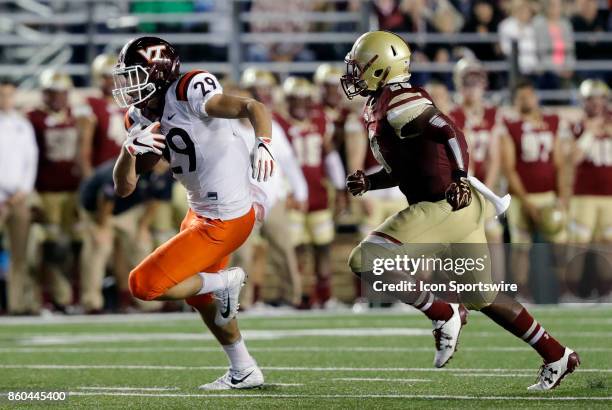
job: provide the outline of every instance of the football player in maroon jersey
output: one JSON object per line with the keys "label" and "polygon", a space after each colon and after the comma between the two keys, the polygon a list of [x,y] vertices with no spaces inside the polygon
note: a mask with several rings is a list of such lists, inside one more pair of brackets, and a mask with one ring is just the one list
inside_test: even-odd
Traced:
{"label": "football player in maroon jersey", "polygon": [[114,102],[112,92],[114,86],[112,71],[117,62],[116,56],[111,54],[101,54],[94,59],[91,68],[93,82],[100,92],[100,96],[87,96],[87,121],[80,124],[82,128],[82,140],[80,154],[84,177],[90,175],[93,169],[108,160],[118,157],[124,140],[124,120],[125,110],[118,107]]}
{"label": "football player in maroon jersey", "polygon": [[[480,62],[472,58],[463,58],[456,63],[453,73],[454,84],[458,95],[457,105],[450,111],[449,116],[463,132],[468,142],[470,149],[470,161],[468,173],[475,176],[497,192],[501,160],[499,142],[501,120],[497,106],[486,103],[484,98],[487,85],[487,75]],[[503,227],[496,217],[492,207],[488,207],[485,225],[485,232],[489,243],[499,244],[503,242]],[[505,260],[502,246],[495,246],[491,256],[494,269],[495,279],[503,280],[505,275]]]}
{"label": "football player in maroon jersey", "polygon": [[39,78],[44,105],[29,112],[28,117],[34,129],[39,150],[38,172],[35,186],[40,198],[40,213],[44,230],[44,237],[41,248],[42,252],[42,270],[48,280],[53,300],[57,307],[62,309],[72,302],[72,288],[64,273],[71,269],[67,264],[69,262],[70,248],[77,239],[75,228],[78,220],[78,204],[77,191],[81,178],[78,164],[79,134],[77,127],[77,121],[69,104],[69,91],[72,87],[72,81],[68,75],[54,70],[45,70]]}
{"label": "football player in maroon jersey", "polygon": [[314,297],[304,296],[303,307],[308,308],[314,303],[324,307],[331,298],[331,272],[330,245],[334,237],[335,230],[333,218],[334,214],[328,193],[327,180],[336,188],[336,210],[342,206],[345,174],[340,157],[334,148],[326,118],[321,110],[317,110],[313,105],[312,96],[315,89],[307,79],[295,77],[288,77],[283,84],[283,90],[287,103],[287,113],[276,118],[284,130],[294,150],[308,184],[308,203],[306,209],[292,212],[291,217],[294,238],[298,251],[298,256],[303,263],[311,244],[314,252],[314,271],[316,278]]}
{"label": "football player in maroon jersey", "polygon": [[[609,89],[604,81],[587,79],[580,85],[579,91],[582,98],[584,115],[580,120],[571,127],[573,137],[571,153],[571,162],[574,168],[573,196],[570,202],[570,222],[568,226],[570,246],[583,245],[596,242],[599,248],[604,247],[609,253],[612,240],[612,111],[608,108]],[[578,294],[579,283],[584,265],[585,251],[576,248],[576,254],[566,277],[567,287],[574,295]],[[600,296],[604,301],[608,297],[612,288],[612,279],[608,261],[601,257],[597,260],[606,266],[598,266]]]}
{"label": "football player in maroon jersey", "polygon": [[508,219],[512,243],[521,245],[514,246],[511,261],[512,276],[523,297],[529,298],[528,278],[530,245],[533,233],[539,233],[544,239],[553,243],[562,243],[565,239],[565,232],[561,229],[550,229],[550,216],[554,211],[559,214],[567,209],[568,193],[568,169],[565,165],[562,132],[563,126],[558,115],[544,112],[541,108],[533,85],[527,81],[520,81],[516,87],[514,101],[517,113],[504,118],[501,142],[502,162],[503,170],[508,182],[509,191],[513,196],[508,215]]}
{"label": "football player in maroon jersey", "polygon": [[[345,58],[347,71],[341,80],[348,99],[359,95],[367,97],[363,114],[368,126],[371,148],[384,169],[369,176],[360,170],[352,174],[347,179],[348,189],[356,196],[369,190],[399,186],[411,205],[388,219],[365,238],[351,253],[349,264],[353,272],[366,280],[371,281],[398,276],[396,271],[381,272],[383,276],[373,275],[375,262],[371,258],[373,250],[382,248],[385,257],[394,257],[392,244],[410,246],[414,253],[447,246],[453,249],[479,248],[479,252],[488,252],[484,230],[485,200],[485,189],[466,177],[469,160],[467,143],[463,134],[453,122],[436,108],[427,92],[409,83],[410,49],[401,37],[389,32],[375,31],[363,34],[355,43]],[[479,310],[507,330],[531,345],[544,360],[537,382],[529,390],[548,390],[556,387],[564,376],[574,370],[579,364],[578,354],[559,344],[527,311],[520,303],[494,291],[461,293],[461,300],[471,309]],[[436,346],[435,366],[443,367],[453,355],[459,334],[467,313],[463,305],[443,301],[427,291],[405,291],[392,294],[401,300],[420,309],[433,321]],[[474,269],[456,279],[465,283],[491,283],[490,265],[481,271]]]}

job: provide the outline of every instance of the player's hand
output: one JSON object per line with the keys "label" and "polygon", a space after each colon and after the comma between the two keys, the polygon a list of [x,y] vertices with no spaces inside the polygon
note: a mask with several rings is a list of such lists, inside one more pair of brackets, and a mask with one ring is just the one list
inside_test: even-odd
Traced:
{"label": "player's hand", "polygon": [[349,192],[354,196],[362,195],[370,189],[370,183],[366,174],[362,170],[358,170],[351,174],[347,178],[346,185]]}
{"label": "player's hand", "polygon": [[162,155],[162,152],[165,148],[165,137],[159,133],[160,124],[159,122],[155,122],[143,129],[137,126],[132,127],[124,144],[124,146],[130,155],[135,156],[151,152],[158,155]]}
{"label": "player's hand", "polygon": [[308,203],[305,201],[299,201],[291,194],[287,196],[286,201],[286,208],[290,210],[295,210],[301,212],[307,212],[308,207]]}
{"label": "player's hand", "polygon": [[271,151],[271,138],[255,137],[255,144],[252,151],[252,177],[258,181],[266,181],[273,176],[275,163]]}
{"label": "player's hand", "polygon": [[532,222],[532,224],[537,226],[540,222],[540,213],[539,209],[535,205],[528,201],[524,200],[522,202],[522,206],[523,212],[527,215],[528,219]]}
{"label": "player's hand", "polygon": [[451,206],[453,211],[457,211],[470,205],[472,199],[470,185],[465,177],[457,177],[454,182],[450,184],[445,193],[446,200]]}

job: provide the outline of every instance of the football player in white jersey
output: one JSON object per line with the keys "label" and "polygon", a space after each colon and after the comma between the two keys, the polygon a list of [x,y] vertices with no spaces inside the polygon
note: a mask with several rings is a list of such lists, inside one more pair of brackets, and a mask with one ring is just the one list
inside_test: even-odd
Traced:
{"label": "football player in white jersey", "polygon": [[[208,390],[221,390],[260,387],[264,382],[263,374],[246,348],[235,319],[239,304],[239,296],[246,274],[241,268],[227,268],[230,254],[246,240],[253,227],[256,215],[249,176],[252,155],[252,175],[259,181],[266,181],[273,174],[274,162],[271,153],[271,117],[264,105],[252,99],[225,95],[215,76],[204,71],[192,71],[179,76],[179,58],[174,47],[164,40],[154,37],[142,37],[129,41],[120,52],[114,75],[116,87],[113,93],[118,104],[129,109],[126,118],[128,135],[114,170],[115,189],[120,196],[130,195],[138,179],[137,169],[146,168],[163,156],[169,162],[174,176],[186,187],[190,208],[181,226],[181,232],[154,251],[131,272],[129,282],[132,295],[143,300],[185,300],[199,312],[205,323],[222,346],[231,364],[228,372],[215,381],[199,387]],[[230,119],[248,117],[256,134],[254,146],[250,154],[242,138],[234,133]]]}

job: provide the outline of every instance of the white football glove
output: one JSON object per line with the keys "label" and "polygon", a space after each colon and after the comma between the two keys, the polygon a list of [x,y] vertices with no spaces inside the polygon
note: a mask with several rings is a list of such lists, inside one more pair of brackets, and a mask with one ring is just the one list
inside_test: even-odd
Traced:
{"label": "white football glove", "polygon": [[134,156],[141,155],[150,152],[160,155],[165,148],[165,136],[158,133],[160,125],[160,122],[154,122],[142,130],[138,125],[133,127],[129,132],[126,141],[124,142],[124,146],[131,155]]}
{"label": "white football glove", "polygon": [[274,169],[274,159],[271,153],[271,138],[255,137],[255,144],[252,151],[252,177],[258,181],[266,181],[273,175]]}

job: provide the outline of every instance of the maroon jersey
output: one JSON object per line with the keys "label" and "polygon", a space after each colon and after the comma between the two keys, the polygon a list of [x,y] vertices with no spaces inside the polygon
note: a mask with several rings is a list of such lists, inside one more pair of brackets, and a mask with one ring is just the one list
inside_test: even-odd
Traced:
{"label": "maroon jersey", "polygon": [[469,144],[471,162],[469,167],[472,174],[483,182],[486,178],[487,169],[486,165],[491,141],[495,136],[497,124],[498,124],[497,117],[498,112],[496,107],[486,106],[480,112],[475,115],[468,113],[463,107],[458,106],[449,113],[449,117],[454,121],[455,125],[462,130]]}
{"label": "maroon jersey", "polygon": [[107,160],[115,158],[119,155],[123,141],[125,137],[124,124],[124,110],[119,108],[117,105],[104,98],[93,97],[89,97],[87,101],[96,119],[96,126],[92,143],[92,166],[96,167]]}
{"label": "maroon jersey", "polygon": [[320,110],[313,110],[312,115],[307,119],[303,121],[299,121],[279,115],[274,117],[283,128],[292,146],[305,178],[307,182],[309,194],[308,197],[308,212],[326,209],[329,207],[327,188],[325,183],[326,179],[326,175],[324,161],[325,152],[324,148],[327,129],[326,128],[326,120]]}
{"label": "maroon jersey", "polygon": [[[467,150],[467,143],[461,131],[454,125],[450,119],[435,108],[431,98],[425,90],[419,87],[413,88],[407,83],[397,83],[386,86],[368,99],[364,111],[364,118],[366,122],[372,151],[377,160],[398,184],[410,204],[422,201],[438,201],[445,198],[445,191],[453,180],[453,173],[461,168],[458,163],[468,164],[469,158]],[[456,145],[456,151],[450,144],[451,139]]]}
{"label": "maroon jersey", "polygon": [[549,115],[543,114],[540,123],[527,122],[520,119],[506,118],[503,123],[514,143],[516,158],[516,170],[527,193],[538,193],[556,190],[556,169],[553,156],[553,151],[559,128],[559,117],[553,114]]}
{"label": "maroon jersey", "polygon": [[[577,166],[574,184],[574,193],[577,195],[612,195],[612,132],[610,132],[610,127],[604,128],[594,137],[593,141],[586,151],[582,162]],[[584,132],[584,125],[582,121],[573,125],[572,132],[575,139],[579,139]],[[608,118],[607,123],[612,122],[612,118]]]}
{"label": "maroon jersey", "polygon": [[329,128],[331,130],[332,140],[336,149],[337,149],[346,170],[347,168],[347,162],[345,144],[346,132],[346,124],[351,111],[346,107],[332,107],[321,105],[314,109],[320,110],[325,117]]}
{"label": "maroon jersey", "polygon": [[76,121],[69,110],[59,113],[53,113],[40,109],[36,109],[27,114],[35,131],[39,152],[39,159],[36,189],[40,192],[52,192],[77,191],[80,180],[77,158],[79,145]]}

